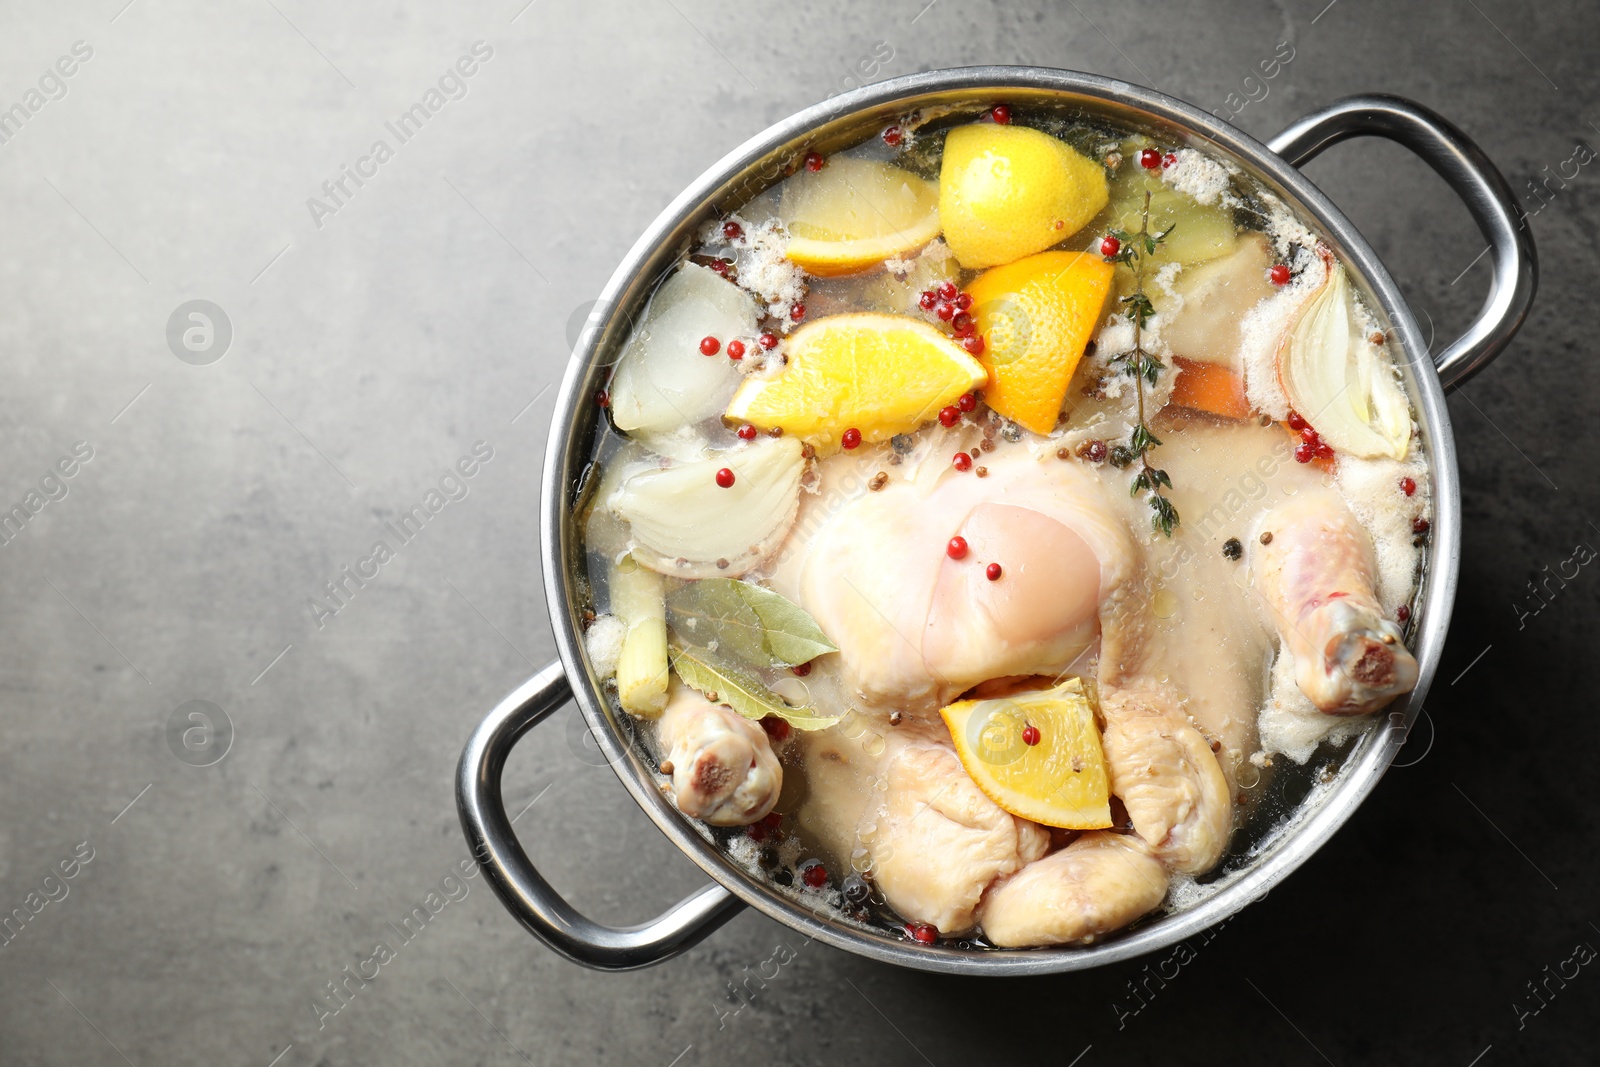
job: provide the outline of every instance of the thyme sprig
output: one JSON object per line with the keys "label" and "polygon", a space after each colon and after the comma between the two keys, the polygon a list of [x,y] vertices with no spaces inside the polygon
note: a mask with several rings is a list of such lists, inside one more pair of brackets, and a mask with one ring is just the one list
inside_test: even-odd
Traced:
{"label": "thyme sprig", "polygon": [[1109,232],[1119,241],[1119,249],[1110,261],[1127,265],[1133,271],[1135,286],[1134,292],[1121,298],[1125,315],[1134,325],[1134,345],[1132,350],[1112,358],[1111,362],[1123,364],[1123,372],[1135,380],[1138,420],[1126,445],[1115,446],[1111,451],[1110,460],[1121,469],[1139,461],[1140,469],[1130,485],[1130,496],[1136,496],[1143,492],[1152,511],[1152,529],[1170,538],[1173,530],[1181,521],[1176,508],[1161,490],[1173,488],[1167,471],[1151,465],[1148,454],[1162,443],[1146,423],[1144,388],[1157,386],[1165,365],[1158,357],[1142,348],[1143,331],[1155,310],[1143,287],[1146,261],[1172,232],[1172,226],[1156,235],[1149,232],[1150,193],[1146,190],[1141,216],[1141,226],[1137,233],[1115,229]]}

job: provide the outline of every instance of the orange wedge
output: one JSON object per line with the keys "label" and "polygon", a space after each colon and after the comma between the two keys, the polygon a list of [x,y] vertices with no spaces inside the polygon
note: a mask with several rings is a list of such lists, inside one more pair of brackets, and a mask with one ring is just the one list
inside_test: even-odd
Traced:
{"label": "orange wedge", "polygon": [[1013,815],[1045,825],[1069,829],[1105,828],[1111,825],[1108,776],[1096,720],[1080,679],[1075,678],[1048,690],[1026,690],[1002,697],[955,702],[941,710],[958,756],[972,781],[999,806]]}
{"label": "orange wedge", "polygon": [[829,276],[855,273],[918,250],[938,236],[940,229],[938,211],[939,185],[882,161],[834,157],[820,172],[801,171],[786,181],[779,211],[790,234],[786,257],[812,275]]}
{"label": "orange wedge", "polygon": [[747,377],[736,392],[724,417],[731,421],[747,422],[763,430],[778,428],[822,449],[832,449],[848,428],[858,429],[864,442],[874,442],[914,430],[964,394],[983,385],[988,375],[977,361],[933,326],[910,317],[873,313],[852,313],[818,319],[791,333],[785,348],[787,367],[773,378]]}
{"label": "orange wedge", "polygon": [[984,273],[969,286],[977,327],[986,344],[980,360],[989,373],[984,399],[998,413],[1039,434],[1048,434],[1056,425],[1072,376],[1098,323],[1113,277],[1113,266],[1088,253],[1053,251],[1039,253]]}

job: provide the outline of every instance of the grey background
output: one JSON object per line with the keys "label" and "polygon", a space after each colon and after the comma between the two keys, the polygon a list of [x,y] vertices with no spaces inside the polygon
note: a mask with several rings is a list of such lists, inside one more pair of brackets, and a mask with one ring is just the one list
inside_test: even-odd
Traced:
{"label": "grey background", "polygon": [[[1596,132],[1595,7],[1491,0],[1005,4],[950,0],[780,6],[684,0],[314,4],[306,0],[86,0],[0,3],[0,107],[14,103],[79,39],[95,52],[0,155],[0,502],[9,510],[79,440],[95,454],[0,556],[0,912],[19,906],[83,840],[95,857],[0,955],[0,1063],[72,1064],[731,1063],[1556,1063],[1592,1061],[1600,983],[1591,966],[1537,1003],[1527,991],[1586,943],[1600,945],[1594,817],[1597,568],[1589,564],[1536,615],[1525,583],[1599,540],[1594,343],[1600,172],[1561,182],[1532,222],[1544,264],[1538,306],[1510,352],[1454,398],[1468,523],[1454,632],[1415,748],[1338,838],[1270,897],[1234,920],[1119,1028],[1146,961],[1048,981],[972,982],[897,972],[827,949],[749,913],[682,958],[639,974],[597,975],[562,962],[518,929],[478,878],[321,1030],[311,1001],[466,856],[452,803],[451,770],[467,731],[495,700],[553,654],[533,540],[542,447],[570,315],[595,294],[636,234],[693,177],[744,137],[854,81],[880,41],[894,50],[875,78],[973,62],[1027,62],[1109,73],[1215,108],[1285,39],[1297,55],[1236,122],[1261,137],[1343,93],[1391,90],[1436,106],[1473,134],[1524,197]],[[566,711],[521,745],[507,776],[535,860],[572,899],[604,922],[643,920],[702,880],[635,809],[608,769],[583,760]],[[1342,145],[1310,169],[1376,245],[1416,306],[1447,339],[1474,310],[1486,278],[1468,217],[1427,169],[1391,145]],[[481,439],[495,456],[419,537],[319,630],[309,600]],[[480,38],[495,50],[457,99],[317,228],[305,203]],[[193,367],[167,349],[167,317],[188,299],[215,300],[235,330],[223,359]],[[236,736],[221,762],[194,768],[168,750],[168,716],[192,699],[224,708]],[[734,1017],[726,987],[786,943],[800,954]]]}

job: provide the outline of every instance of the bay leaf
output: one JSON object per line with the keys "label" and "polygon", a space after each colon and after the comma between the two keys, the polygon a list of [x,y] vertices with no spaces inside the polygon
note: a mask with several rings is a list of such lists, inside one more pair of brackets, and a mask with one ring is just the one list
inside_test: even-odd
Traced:
{"label": "bay leaf", "polygon": [[792,707],[770,690],[754,672],[727,662],[694,645],[674,650],[673,668],[683,682],[709,698],[714,694],[717,702],[727,704],[744,717],[757,721],[769,715],[781,717],[797,730],[810,731],[825,729],[840,721],[842,716],[819,715],[813,707]]}
{"label": "bay leaf", "polygon": [[796,730],[807,732],[820,731],[833,726],[842,720],[843,715],[827,715],[818,713],[816,707],[808,706],[798,708],[786,706],[776,713]]}
{"label": "bay leaf", "polygon": [[730,579],[714,578],[688,582],[668,594],[666,601],[668,621],[676,638],[683,644],[713,651],[722,659],[739,661],[754,666],[771,665],[762,619],[741,594],[738,587],[743,584]]}
{"label": "bay leaf", "polygon": [[805,610],[777,593],[747,582],[734,582],[740,595],[758,617],[765,631],[766,646],[774,665],[794,665],[807,662],[819,655],[837,651],[836,647]]}
{"label": "bay leaf", "polygon": [[754,667],[792,666],[837,649],[808,613],[779,594],[748,582],[721,577],[687,582],[669,592],[667,599],[668,617],[675,635],[685,644],[711,650],[726,660],[730,659]]}

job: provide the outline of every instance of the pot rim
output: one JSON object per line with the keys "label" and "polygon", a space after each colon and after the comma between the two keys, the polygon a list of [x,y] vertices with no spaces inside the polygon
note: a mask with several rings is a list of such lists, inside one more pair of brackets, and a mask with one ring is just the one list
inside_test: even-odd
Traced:
{"label": "pot rim", "polygon": [[[839,95],[780,121],[728,153],[680,193],[645,230],[609,279],[574,350],[556,400],[545,459],[540,526],[544,584],[559,655],[591,733],[629,793],[662,832],[707,874],[747,904],[808,937],[883,962],[944,974],[1029,975],[1080,970],[1124,960],[1169,947],[1221,922],[1267,894],[1322,846],[1357,809],[1394,759],[1423,704],[1438,665],[1456,591],[1460,538],[1460,496],[1455,447],[1441,383],[1407,303],[1370,245],[1344,215],[1304,174],[1257,139],[1192,105],[1151,89],[1083,72],[1019,66],[976,66],[939,70],[894,78]],[[608,368],[594,358],[628,322],[614,310],[635,308],[654,287],[662,268],[677,261],[685,238],[708,217],[707,209],[747,188],[753,195],[778,179],[758,177],[760,164],[836,140],[855,143],[861,127],[878,118],[885,124],[915,107],[952,102],[1027,102],[1031,99],[1087,106],[1230,159],[1314,224],[1397,334],[1405,358],[1399,362],[1417,413],[1433,483],[1434,515],[1414,619],[1418,685],[1354,741],[1333,784],[1304,798],[1290,824],[1258,844],[1239,868],[1217,880],[1221,888],[1184,910],[1164,914],[1091,946],[965,950],[944,945],[924,946],[851,925],[781,894],[740,868],[666,799],[616,725],[583,653],[574,585],[568,576],[577,541],[570,506],[589,453],[596,408],[589,400]]]}

